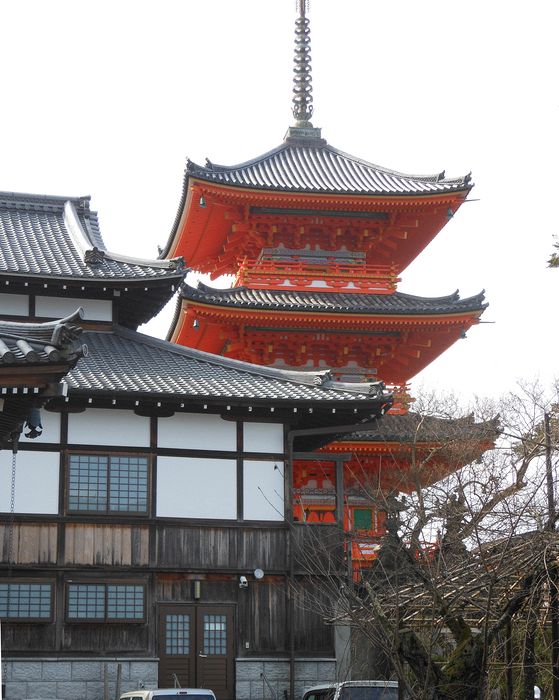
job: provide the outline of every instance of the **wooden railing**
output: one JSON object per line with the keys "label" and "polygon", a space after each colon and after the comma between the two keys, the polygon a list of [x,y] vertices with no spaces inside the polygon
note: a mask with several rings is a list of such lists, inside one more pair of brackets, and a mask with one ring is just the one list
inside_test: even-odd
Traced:
{"label": "wooden railing", "polygon": [[[234,286],[247,286],[255,288],[276,288],[280,287],[293,290],[307,290],[311,288],[315,291],[328,291],[337,290],[356,293],[371,292],[382,294],[389,294],[394,292],[399,281],[395,267],[388,265],[375,265],[348,263],[342,263],[333,258],[319,263],[313,263],[308,260],[281,261],[275,260],[245,260],[240,266]],[[316,282],[322,283],[317,287]]]}

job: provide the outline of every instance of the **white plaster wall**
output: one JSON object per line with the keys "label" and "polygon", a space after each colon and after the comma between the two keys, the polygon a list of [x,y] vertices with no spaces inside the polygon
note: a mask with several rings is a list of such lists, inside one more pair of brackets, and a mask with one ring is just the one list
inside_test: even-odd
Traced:
{"label": "white plaster wall", "polygon": [[236,460],[203,459],[183,457],[157,457],[157,491],[156,516],[163,517],[229,519],[237,519],[236,491]]}
{"label": "white plaster wall", "polygon": [[24,437],[28,429],[24,428],[20,438],[20,442],[39,443],[59,443],[60,439],[60,431],[61,419],[59,413],[50,412],[44,409],[40,409],[41,422],[43,429],[42,435],[32,439]]}
{"label": "white plaster wall", "polygon": [[243,484],[244,504],[244,520],[284,521],[284,462],[271,462],[252,460],[244,460]]}
{"label": "white plaster wall", "polygon": [[283,424],[263,423],[256,423],[244,422],[244,451],[272,453],[278,453],[283,454],[284,450],[283,428]]}
{"label": "white plaster wall", "polygon": [[[59,462],[60,458],[58,452],[28,452],[21,450],[17,453],[16,463],[15,513],[44,514],[58,514],[59,475]],[[1,450],[0,455],[0,512],[10,512],[12,452],[8,450]]]}
{"label": "white plaster wall", "polygon": [[236,451],[236,422],[223,420],[219,415],[195,414],[183,414],[177,413],[171,417],[158,419],[158,446],[168,448],[227,450]]}
{"label": "white plaster wall", "polygon": [[74,312],[80,307],[84,308],[85,320],[112,321],[112,300],[80,299],[77,298],[40,296],[35,299],[37,317],[54,318],[59,318],[64,317]]}
{"label": "white plaster wall", "polygon": [[84,444],[114,446],[126,446],[149,447],[150,441],[150,425],[148,417],[139,416],[130,411],[115,409],[87,409],[82,413],[69,414],[68,435],[68,442],[72,444]]}
{"label": "white plaster wall", "polygon": [[7,315],[22,316],[29,316],[29,297],[26,295],[14,294],[0,293],[0,313]]}

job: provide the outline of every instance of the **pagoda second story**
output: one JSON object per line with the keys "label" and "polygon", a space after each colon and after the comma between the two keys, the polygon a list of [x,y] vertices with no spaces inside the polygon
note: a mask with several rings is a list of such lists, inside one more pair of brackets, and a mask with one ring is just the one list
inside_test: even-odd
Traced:
{"label": "pagoda second story", "polygon": [[462,300],[456,292],[440,298],[427,298],[397,292],[400,273],[426,246],[461,206],[471,189],[469,176],[449,180],[443,176],[408,176],[371,165],[330,147],[315,128],[293,127],[280,147],[245,164],[229,167],[188,163],[180,209],[164,254],[184,256],[189,267],[214,278],[224,274],[236,274],[233,288],[223,290],[200,284],[196,288],[184,284],[169,338],[176,342],[255,363],[298,369],[332,368],[341,379],[380,378],[392,385],[403,385],[467,332],[484,311],[483,293]]}

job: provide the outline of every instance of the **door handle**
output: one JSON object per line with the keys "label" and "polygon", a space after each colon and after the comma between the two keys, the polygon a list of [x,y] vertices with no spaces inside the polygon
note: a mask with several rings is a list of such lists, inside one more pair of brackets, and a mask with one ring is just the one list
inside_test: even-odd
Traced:
{"label": "door handle", "polygon": [[201,658],[206,658],[209,656],[206,654],[204,654],[200,652],[199,651],[198,656]]}

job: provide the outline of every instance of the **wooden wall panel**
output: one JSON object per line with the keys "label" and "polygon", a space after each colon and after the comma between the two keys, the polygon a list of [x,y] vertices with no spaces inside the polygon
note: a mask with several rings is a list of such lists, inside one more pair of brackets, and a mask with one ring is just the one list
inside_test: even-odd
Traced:
{"label": "wooden wall panel", "polygon": [[157,529],[157,567],[175,567],[183,569],[245,569],[251,573],[256,566],[265,570],[283,570],[286,566],[286,531],[282,529],[249,529],[203,526],[161,526]]}
{"label": "wooden wall panel", "polygon": [[70,651],[74,653],[116,654],[120,655],[148,655],[154,651],[149,649],[148,636],[148,626],[144,624],[120,624],[112,623],[96,624],[92,623],[82,624],[74,624],[66,623],[63,628],[62,651]]}
{"label": "wooden wall panel", "polygon": [[[57,559],[57,525],[44,523],[37,524],[13,523],[13,529],[12,564],[55,564]],[[0,562],[7,563],[9,554],[9,524],[3,521],[0,525]]]}
{"label": "wooden wall panel", "polygon": [[148,556],[149,532],[147,526],[101,525],[82,524],[66,524],[64,562],[68,564],[99,566],[148,566]]}
{"label": "wooden wall panel", "polygon": [[334,571],[343,572],[346,566],[344,562],[344,542],[345,534],[335,525],[321,525],[303,524],[294,526],[292,531],[293,535],[294,569],[296,573],[305,574],[313,573],[322,574],[332,573]]}

